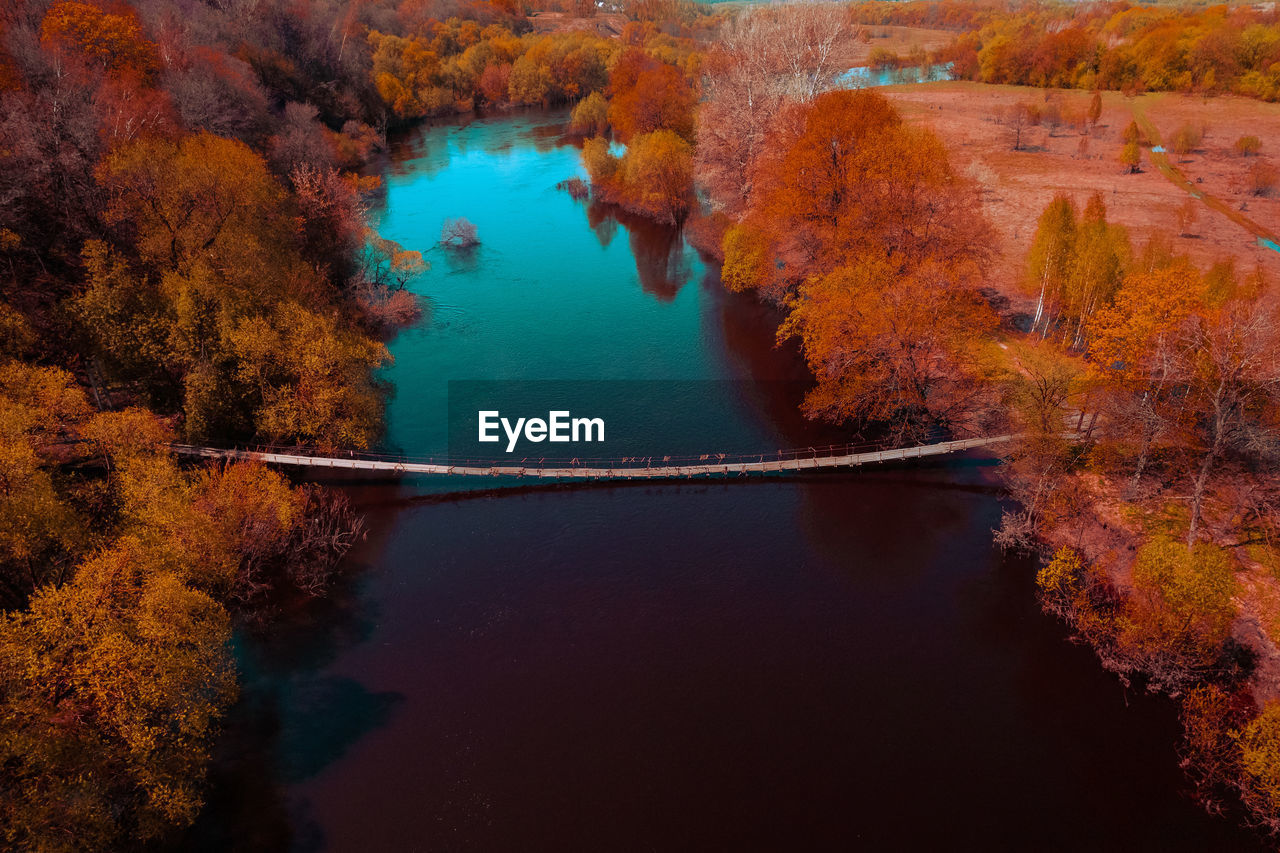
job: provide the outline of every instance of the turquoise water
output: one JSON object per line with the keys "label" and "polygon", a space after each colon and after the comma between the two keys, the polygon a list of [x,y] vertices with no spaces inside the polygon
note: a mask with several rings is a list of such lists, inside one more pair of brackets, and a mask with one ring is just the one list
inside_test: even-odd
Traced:
{"label": "turquoise water", "polygon": [[836,77],[835,82],[836,87],[853,88],[864,88],[926,82],[944,81],[952,79],[952,63],[947,63],[930,66],[927,72],[917,67],[875,69],[868,67],[854,67]]}
{"label": "turquoise water", "polygon": [[[807,375],[795,356],[778,358],[769,336],[752,337],[746,350],[725,343],[744,318],[769,314],[748,297],[726,295],[715,276],[677,231],[575,199],[556,185],[572,177],[585,178],[578,149],[559,136],[563,113],[541,113],[444,126],[399,147],[384,178],[385,196],[373,223],[383,236],[423,253],[433,267],[409,285],[424,306],[424,321],[396,336],[388,345],[396,362],[383,375],[396,388],[388,409],[386,446],[416,456],[437,456],[446,451],[449,380],[671,380],[806,379]],[[775,425],[750,410],[732,389],[717,389],[702,403],[718,421],[706,437],[706,451],[739,452],[779,448]],[[476,224],[481,245],[469,250],[448,250],[437,246],[443,220],[462,216]],[[673,452],[657,444],[650,453]],[[785,404],[793,411],[798,397]],[[790,410],[793,425],[801,419]]]}
{"label": "turquoise water", "polygon": [[[425,322],[397,336],[389,346],[397,364],[386,373],[397,389],[389,410],[388,444],[416,454],[443,452],[448,379],[712,379],[731,372],[702,328],[706,291],[698,285],[706,271],[696,254],[674,235],[657,229],[637,236],[606,215],[590,223],[586,206],[555,187],[561,181],[585,175],[577,148],[538,134],[554,125],[541,115],[475,122],[433,131],[425,145],[402,148],[385,180],[386,197],[376,226],[384,236],[425,253],[433,268],[411,285],[426,308]],[[460,215],[476,224],[481,244],[472,251],[447,251],[435,248],[443,220]],[[485,192],[498,184],[502,192]]]}
{"label": "turquoise water", "polygon": [[1280,245],[1273,241],[1263,238],[1259,238],[1257,243],[1264,248],[1267,248],[1280,253]]}

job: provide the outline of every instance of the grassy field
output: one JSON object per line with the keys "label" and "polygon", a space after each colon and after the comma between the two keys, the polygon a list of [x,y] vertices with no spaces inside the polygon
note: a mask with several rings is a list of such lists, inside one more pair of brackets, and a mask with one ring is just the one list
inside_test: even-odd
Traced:
{"label": "grassy field", "polygon": [[[997,285],[1017,301],[1021,298],[1017,285],[1039,214],[1056,193],[1067,192],[1082,206],[1093,191],[1103,193],[1111,220],[1129,227],[1136,246],[1158,231],[1173,235],[1174,248],[1203,266],[1231,257],[1243,271],[1261,268],[1269,281],[1280,281],[1280,254],[1259,245],[1259,236],[1274,239],[1280,228],[1280,199],[1250,196],[1244,176],[1257,160],[1280,164],[1280,105],[1229,96],[1207,98],[1159,93],[1129,98],[1114,92],[1103,93],[1104,110],[1098,125],[1085,135],[1065,125],[1055,130],[1044,123],[1022,131],[1022,150],[1014,150],[1014,130],[1000,119],[1019,103],[1046,104],[1046,98],[1057,99],[1064,111],[1084,111],[1090,94],[957,82],[890,87],[885,90],[910,120],[929,125],[946,141],[959,168],[982,185],[985,211],[997,229],[1002,259],[995,276]],[[1203,140],[1194,152],[1182,157],[1143,150],[1142,172],[1130,175],[1118,159],[1123,129],[1136,118],[1156,146],[1168,141],[1182,124],[1193,123],[1202,128]],[[1261,157],[1241,157],[1233,151],[1235,140],[1248,133],[1263,139]],[[1194,220],[1185,226],[1179,215],[1193,198]]]}

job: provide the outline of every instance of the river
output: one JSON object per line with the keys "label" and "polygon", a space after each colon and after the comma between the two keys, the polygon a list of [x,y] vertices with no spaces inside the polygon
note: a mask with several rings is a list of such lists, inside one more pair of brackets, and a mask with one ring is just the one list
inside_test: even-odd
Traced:
{"label": "river", "polygon": [[[768,480],[460,489],[455,483],[343,484],[370,519],[370,536],[350,555],[347,578],[326,598],[285,612],[271,631],[236,636],[244,692],[215,756],[208,809],[184,844],[188,849],[253,851],[813,849],[1250,850],[1259,843],[1227,821],[1208,817],[1188,798],[1175,756],[1178,728],[1171,702],[1128,692],[1034,603],[1033,564],[991,547],[1001,505],[988,462],[974,457],[938,465]],[[377,227],[409,248],[429,249],[445,217],[464,216],[477,224],[481,245],[470,253],[429,252],[433,268],[413,285],[426,301],[423,322],[394,339],[387,446],[420,455],[444,450],[443,410],[449,379],[800,379],[805,370],[793,348],[773,346],[777,316],[748,297],[725,294],[716,275],[673,231],[617,219],[554,188],[581,170],[576,149],[559,135],[564,113],[527,113],[424,128],[396,142],[385,168]],[[833,435],[799,419],[794,385],[778,383],[775,392],[706,401],[729,435],[782,447],[823,443]]]}

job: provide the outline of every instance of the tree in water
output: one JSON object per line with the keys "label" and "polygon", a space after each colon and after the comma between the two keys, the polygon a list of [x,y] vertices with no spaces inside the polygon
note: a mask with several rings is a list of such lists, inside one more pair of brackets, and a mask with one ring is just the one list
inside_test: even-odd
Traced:
{"label": "tree in water", "polygon": [[476,226],[467,219],[459,217],[445,220],[442,226],[440,243],[447,248],[456,249],[462,249],[471,248],[479,244]]}

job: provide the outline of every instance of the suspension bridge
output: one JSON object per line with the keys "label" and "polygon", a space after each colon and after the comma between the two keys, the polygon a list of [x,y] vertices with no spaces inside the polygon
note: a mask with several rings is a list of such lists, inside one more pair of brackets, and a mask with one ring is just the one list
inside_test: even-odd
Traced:
{"label": "suspension bridge", "polygon": [[871,446],[840,445],[779,451],[771,454],[705,454],[694,456],[639,456],[609,460],[587,459],[557,460],[524,458],[518,461],[416,459],[411,457],[353,451],[320,452],[299,448],[224,449],[190,445],[170,445],[177,455],[214,459],[255,461],[271,465],[377,472],[393,477],[409,475],[504,478],[532,478],[554,480],[592,480],[673,479],[757,475],[846,468],[938,456],[1006,443],[1014,438],[1013,434],[946,441],[909,447],[867,449]]}

